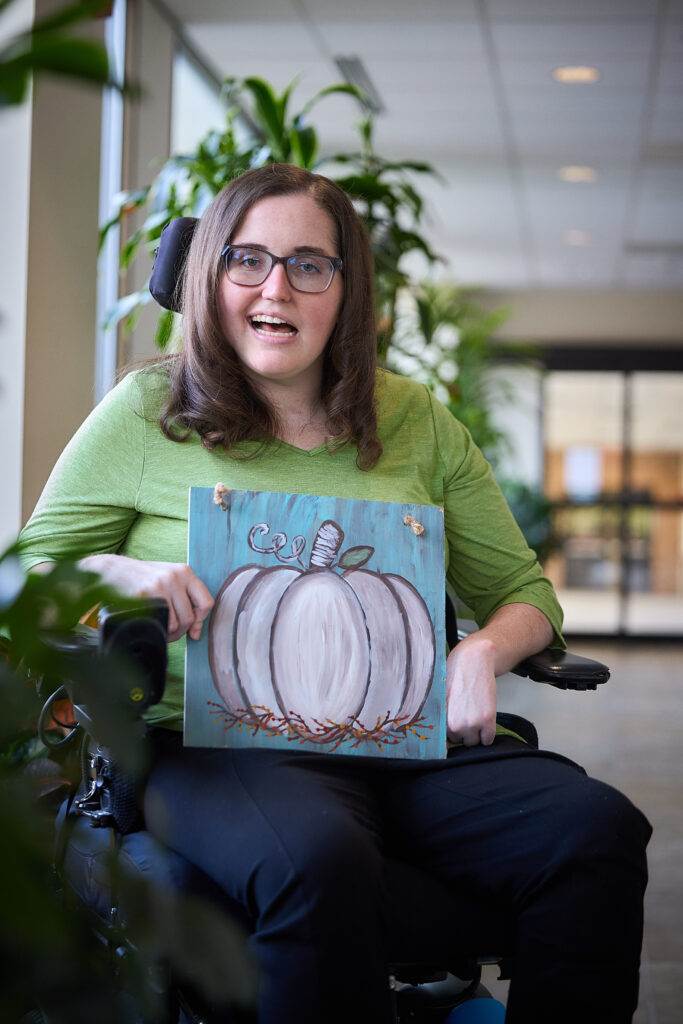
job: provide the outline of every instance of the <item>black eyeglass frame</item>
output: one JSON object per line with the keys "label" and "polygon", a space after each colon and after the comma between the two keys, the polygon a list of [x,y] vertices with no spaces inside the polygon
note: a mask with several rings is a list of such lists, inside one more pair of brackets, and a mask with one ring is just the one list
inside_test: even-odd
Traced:
{"label": "black eyeglass frame", "polygon": [[[322,294],[329,289],[337,271],[343,272],[343,260],[339,257],[331,257],[321,253],[313,252],[305,252],[291,253],[285,256],[276,256],[264,247],[256,245],[234,245],[230,243],[221,251],[221,257],[227,275],[233,283],[243,287],[258,287],[264,283],[276,265],[282,264],[289,283],[294,290],[306,294]],[[302,259],[307,256],[326,260],[331,266],[330,278],[325,288],[315,291],[303,289],[294,284],[289,276],[288,261],[294,258]],[[258,252],[268,256],[271,261],[271,265],[263,278],[259,282],[248,283],[236,281],[231,277],[228,264],[230,253],[241,248]]]}

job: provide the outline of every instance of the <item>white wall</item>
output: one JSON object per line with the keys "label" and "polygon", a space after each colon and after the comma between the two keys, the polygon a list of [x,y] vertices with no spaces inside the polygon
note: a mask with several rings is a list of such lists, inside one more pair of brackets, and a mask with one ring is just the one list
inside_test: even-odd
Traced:
{"label": "white wall", "polygon": [[542,342],[599,342],[604,345],[626,343],[649,342],[662,344],[683,342],[683,295],[680,291],[662,290],[619,291],[546,289],[534,292],[488,292],[482,300],[487,308],[509,307],[511,315],[497,333],[497,337],[536,340]]}

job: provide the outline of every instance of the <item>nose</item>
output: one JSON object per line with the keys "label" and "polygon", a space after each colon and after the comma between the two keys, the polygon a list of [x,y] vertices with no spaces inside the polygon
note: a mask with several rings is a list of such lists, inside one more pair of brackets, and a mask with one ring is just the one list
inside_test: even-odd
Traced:
{"label": "nose", "polygon": [[282,263],[275,263],[262,285],[262,293],[263,297],[274,301],[288,300],[291,296],[292,289],[287,277],[285,268]]}

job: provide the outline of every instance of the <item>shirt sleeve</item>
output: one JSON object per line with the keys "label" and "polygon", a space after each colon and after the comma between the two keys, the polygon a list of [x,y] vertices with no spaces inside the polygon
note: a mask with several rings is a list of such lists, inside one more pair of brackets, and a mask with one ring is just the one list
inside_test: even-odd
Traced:
{"label": "shirt sleeve", "polygon": [[471,609],[478,624],[483,626],[497,609],[507,604],[522,603],[538,607],[549,620],[555,633],[554,646],[565,646],[561,631],[563,615],[550,581],[545,577],[533,551],[529,548],[494,477],[490,466],[464,426],[458,422],[446,408],[432,396],[431,403],[433,422],[444,474],[444,519],[449,556],[447,573],[449,582],[458,596]]}
{"label": "shirt sleeve", "polygon": [[137,514],[136,505],[144,464],[146,427],[136,374],[127,377],[100,402],[67,445],[55,466],[31,517],[19,536],[19,552],[24,567],[28,570],[40,562],[80,558],[89,554],[118,552]]}

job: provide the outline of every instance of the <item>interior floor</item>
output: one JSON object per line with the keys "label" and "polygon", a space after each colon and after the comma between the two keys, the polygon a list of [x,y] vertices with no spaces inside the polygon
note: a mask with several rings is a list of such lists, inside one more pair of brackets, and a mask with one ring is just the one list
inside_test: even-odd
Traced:
{"label": "interior floor", "polygon": [[[678,1024],[683,1015],[683,890],[681,871],[683,854],[683,646],[592,641],[571,641],[571,651],[606,662],[611,669],[611,680],[594,692],[565,692],[508,675],[499,680],[499,709],[524,715],[537,725],[542,747],[560,751],[583,765],[590,774],[619,788],[647,815],[655,830],[648,849],[650,878],[646,899],[645,934],[642,961],[640,1002],[633,1024]],[[495,968],[485,968],[484,982],[496,997],[505,1001],[507,983],[497,982]]]}

